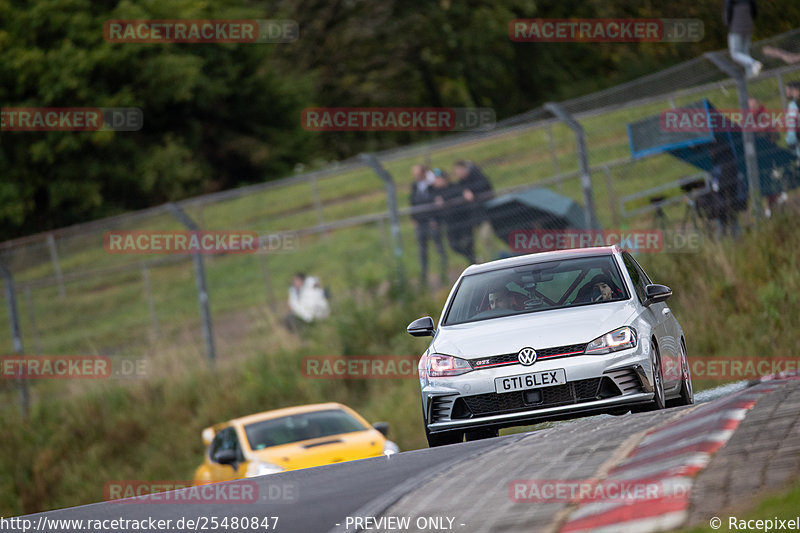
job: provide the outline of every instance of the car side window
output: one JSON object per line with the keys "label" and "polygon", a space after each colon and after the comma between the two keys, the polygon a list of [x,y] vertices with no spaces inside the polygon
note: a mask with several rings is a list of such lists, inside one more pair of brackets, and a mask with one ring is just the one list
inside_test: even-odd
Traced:
{"label": "car side window", "polygon": [[623,253],[623,260],[632,282],[636,293],[641,304],[645,299],[645,287],[647,283],[646,275],[638,269],[634,259],[627,253]]}
{"label": "car side window", "polygon": [[211,460],[215,457],[216,453],[222,450],[233,450],[237,452],[237,455],[241,456],[241,452],[235,430],[232,426],[224,429],[217,434],[211,444],[209,453]]}

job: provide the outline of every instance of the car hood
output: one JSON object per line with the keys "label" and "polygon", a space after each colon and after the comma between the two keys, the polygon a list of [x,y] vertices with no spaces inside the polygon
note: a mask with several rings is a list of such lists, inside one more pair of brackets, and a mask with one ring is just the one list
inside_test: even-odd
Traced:
{"label": "car hood", "polygon": [[537,349],[542,349],[588,342],[614,329],[628,324],[636,308],[630,300],[623,302],[613,302],[512,316],[503,317],[439,328],[430,351],[470,359],[475,359],[502,354],[514,353],[527,346]]}
{"label": "car hood", "polygon": [[254,458],[261,461],[266,461],[280,466],[287,470],[293,470],[382,455],[386,438],[381,433],[373,429],[362,431],[335,435],[291,443],[267,448],[253,452]]}

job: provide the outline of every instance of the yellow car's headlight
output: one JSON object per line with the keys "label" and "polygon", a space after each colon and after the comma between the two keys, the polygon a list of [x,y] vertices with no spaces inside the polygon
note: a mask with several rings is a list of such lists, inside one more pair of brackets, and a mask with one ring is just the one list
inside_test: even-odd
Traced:
{"label": "yellow car's headlight", "polygon": [[399,448],[397,444],[387,439],[384,444],[383,455],[389,456],[395,454],[399,452]]}

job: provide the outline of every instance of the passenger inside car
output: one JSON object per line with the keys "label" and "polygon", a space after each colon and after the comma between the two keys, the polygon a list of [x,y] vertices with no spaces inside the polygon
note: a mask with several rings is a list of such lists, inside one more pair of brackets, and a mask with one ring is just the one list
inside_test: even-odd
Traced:
{"label": "passenger inside car", "polygon": [[488,296],[489,308],[490,310],[499,309],[512,309],[512,297],[509,290],[505,287],[498,287],[491,290]]}

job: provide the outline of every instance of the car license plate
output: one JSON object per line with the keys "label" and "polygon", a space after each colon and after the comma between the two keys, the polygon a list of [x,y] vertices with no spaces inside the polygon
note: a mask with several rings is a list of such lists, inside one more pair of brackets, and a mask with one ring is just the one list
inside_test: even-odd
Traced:
{"label": "car license plate", "polygon": [[566,383],[566,373],[564,369],[551,370],[527,374],[505,377],[495,378],[495,385],[497,393],[511,392],[550,386],[561,385]]}

